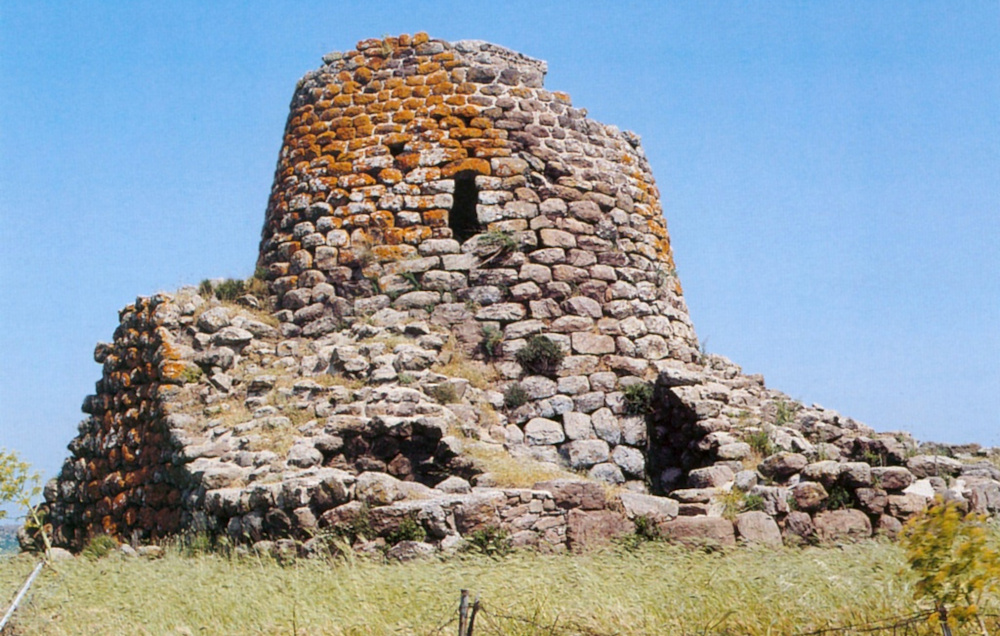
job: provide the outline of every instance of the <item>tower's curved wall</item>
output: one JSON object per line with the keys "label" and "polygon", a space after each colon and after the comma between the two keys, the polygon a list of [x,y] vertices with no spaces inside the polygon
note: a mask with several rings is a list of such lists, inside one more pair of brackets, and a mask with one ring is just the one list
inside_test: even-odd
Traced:
{"label": "tower's curved wall", "polygon": [[[611,366],[638,371],[643,362],[664,359],[691,361],[697,348],[676,274],[658,192],[636,135],[587,119],[585,110],[573,107],[568,95],[543,89],[544,63],[488,43],[467,41],[450,44],[420,35],[362,41],[354,51],[326,56],[326,65],[302,78],[294,94],[262,235],[258,264],[266,270],[285,320],[303,326],[322,318],[354,311],[354,298],[386,295],[400,307],[460,303],[474,308],[473,319],[502,326],[509,341],[540,330],[566,334],[567,349],[574,354],[612,356]],[[510,238],[518,244],[517,251],[498,249]]]}

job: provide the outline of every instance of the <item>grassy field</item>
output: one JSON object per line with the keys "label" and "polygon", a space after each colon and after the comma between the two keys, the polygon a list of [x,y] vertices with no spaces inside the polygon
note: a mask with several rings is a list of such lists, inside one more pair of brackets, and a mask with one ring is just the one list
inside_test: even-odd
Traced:
{"label": "grassy field", "polygon": [[[16,619],[16,634],[413,634],[455,634],[459,589],[466,588],[483,600],[474,634],[720,634],[737,635],[800,634],[823,628],[909,615],[918,610],[912,598],[913,583],[899,547],[871,542],[841,548],[760,550],[744,549],[712,553],[682,549],[658,543],[645,544],[633,552],[617,549],[576,556],[541,556],[523,552],[498,560],[477,556],[388,565],[364,560],[304,561],[284,566],[269,559],[207,555],[184,557],[174,551],[157,560],[124,559],[116,554],[94,561],[83,558],[57,564],[40,577]],[[22,556],[0,562],[0,601],[5,607],[33,566],[33,559]],[[907,633],[933,633],[925,628]],[[1000,613],[993,605],[982,610]]]}

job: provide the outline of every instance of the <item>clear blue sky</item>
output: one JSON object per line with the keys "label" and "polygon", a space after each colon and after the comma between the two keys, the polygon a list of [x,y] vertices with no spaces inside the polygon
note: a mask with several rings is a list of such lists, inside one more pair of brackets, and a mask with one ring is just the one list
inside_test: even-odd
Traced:
{"label": "clear blue sky", "polygon": [[79,406],[101,373],[91,356],[95,342],[112,338],[118,309],[134,298],[212,277],[250,275],[289,101],[296,81],[329,51],[351,48],[358,39],[425,30],[435,37],[487,39],[549,62],[548,88],[566,91],[596,119],[638,132],[654,167],[692,317],[710,352],[722,353],[796,398],[837,409],[882,430],[908,429],[923,439],[1000,444],[1000,2],[989,2],[461,2],[2,2],[0,9],[0,293],[0,446],[17,449],[48,477],[56,473],[81,417]]}

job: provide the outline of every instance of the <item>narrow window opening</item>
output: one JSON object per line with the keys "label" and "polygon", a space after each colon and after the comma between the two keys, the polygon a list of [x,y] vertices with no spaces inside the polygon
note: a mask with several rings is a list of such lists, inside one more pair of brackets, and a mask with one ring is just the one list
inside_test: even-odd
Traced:
{"label": "narrow window opening", "polygon": [[478,190],[475,183],[476,173],[471,171],[457,173],[454,178],[455,184],[452,208],[449,215],[449,226],[452,230],[454,238],[460,242],[464,242],[482,230],[478,220],[476,209],[478,201]]}

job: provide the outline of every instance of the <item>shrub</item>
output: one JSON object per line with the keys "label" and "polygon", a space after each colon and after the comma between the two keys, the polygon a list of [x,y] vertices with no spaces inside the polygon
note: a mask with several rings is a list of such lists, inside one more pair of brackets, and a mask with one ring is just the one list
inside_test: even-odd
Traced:
{"label": "shrub", "polygon": [[765,507],[765,501],[762,495],[746,493],[743,502],[744,511],[764,511]]}
{"label": "shrub", "polygon": [[722,494],[717,497],[717,501],[722,504],[723,509],[722,516],[727,519],[732,520],[740,513],[750,511],[760,511],[764,510],[764,500],[761,495],[751,494],[734,486],[730,491]]}
{"label": "shrub", "polygon": [[508,531],[500,527],[492,525],[488,525],[471,533],[467,539],[467,550],[476,552],[493,557],[501,557],[510,554],[513,550],[511,539]]}
{"label": "shrub", "polygon": [[443,382],[426,389],[427,394],[440,404],[449,404],[459,402],[459,397],[455,385],[449,382]]}
{"label": "shrub", "polygon": [[356,541],[361,540],[365,540],[373,536],[369,513],[367,506],[362,506],[356,517],[349,522],[338,524],[331,528],[331,534],[335,536],[340,537],[352,544]]}
{"label": "shrub", "polygon": [[939,498],[931,507],[908,522],[901,533],[900,541],[911,569],[918,577],[914,592],[916,600],[927,599],[933,601],[936,611],[930,618],[934,624],[943,620],[954,627],[976,620],[984,634],[988,633],[979,614],[979,609],[984,598],[990,595],[1000,593],[1000,553],[997,549],[995,534],[992,546],[986,516],[972,513],[963,515],[956,502],[945,502]]}
{"label": "shrub", "polygon": [[651,413],[654,390],[653,384],[648,382],[643,382],[628,385],[623,388],[623,395],[626,413],[630,415],[645,415]]}
{"label": "shrub", "polygon": [[222,301],[234,301],[245,293],[245,284],[243,280],[229,278],[220,283],[215,287],[214,291],[217,298]]}
{"label": "shrub", "polygon": [[639,515],[634,520],[635,527],[634,534],[640,538],[647,541],[654,541],[662,538],[659,527],[654,519],[647,515]]}
{"label": "shrub", "polygon": [[880,453],[873,451],[872,449],[866,448],[862,454],[862,461],[872,466],[879,467],[886,465],[884,456]]}
{"label": "shrub", "polygon": [[619,536],[615,542],[627,552],[633,552],[639,549],[644,543],[661,540],[662,536],[658,526],[653,518],[647,515],[640,515],[633,520],[635,528],[633,532]]}
{"label": "shrub", "polygon": [[200,555],[211,554],[216,552],[216,545],[212,536],[205,532],[189,532],[179,537],[176,542],[176,545],[182,555],[188,557],[192,557]]}
{"label": "shrub", "polygon": [[746,440],[753,451],[763,457],[767,457],[775,453],[776,448],[771,441],[767,431],[763,429],[750,432],[746,436]]}
{"label": "shrub", "polygon": [[426,532],[420,522],[412,515],[408,515],[402,519],[399,525],[387,535],[386,540],[388,545],[394,545],[403,541],[413,541],[422,542],[426,537]]}
{"label": "shrub", "polygon": [[779,398],[775,403],[775,424],[778,426],[784,426],[793,422],[796,409],[795,405]]}
{"label": "shrub", "polygon": [[[30,472],[29,463],[21,461],[17,453],[0,448],[0,504],[7,503],[14,503],[25,508],[29,507],[30,499],[40,492],[38,484],[39,476]],[[7,513],[4,509],[0,509],[0,519],[5,518]]]}
{"label": "shrub", "polygon": [[414,290],[422,290],[421,282],[418,278],[414,272],[408,271],[400,272],[400,276],[405,280],[412,286]]}
{"label": "shrub", "polygon": [[184,367],[179,376],[182,382],[186,384],[193,383],[197,383],[203,375],[203,372],[201,368],[195,365],[189,365]]}
{"label": "shrub", "polygon": [[528,395],[524,388],[518,383],[515,382],[508,385],[504,393],[504,406],[509,409],[514,410],[528,402]]}
{"label": "shrub", "polygon": [[853,497],[849,488],[841,484],[835,484],[829,489],[828,497],[824,503],[826,509],[831,510],[850,508],[853,502]]}
{"label": "shrub", "polygon": [[503,333],[500,329],[486,324],[482,329],[483,339],[481,343],[483,354],[487,359],[497,359],[502,353]]}
{"label": "shrub", "polygon": [[200,283],[197,290],[199,295],[206,299],[210,298],[213,294],[213,287],[211,281],[207,279],[203,279]]}
{"label": "shrub", "polygon": [[262,301],[266,301],[269,296],[269,290],[268,285],[265,279],[256,276],[247,280],[244,285],[245,293],[250,295]]}
{"label": "shrub", "polygon": [[414,383],[417,378],[413,374],[406,372],[398,374],[397,379],[398,383],[402,385],[409,385]]}
{"label": "shrub", "polygon": [[102,558],[115,551],[118,547],[118,542],[111,536],[104,534],[99,534],[92,536],[82,550],[80,554],[90,560],[95,561]]}
{"label": "shrub", "polygon": [[564,357],[564,353],[558,345],[546,336],[536,335],[531,338],[526,345],[517,352],[515,357],[518,363],[531,374],[537,375],[554,376]]}

